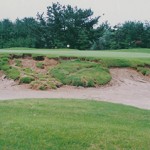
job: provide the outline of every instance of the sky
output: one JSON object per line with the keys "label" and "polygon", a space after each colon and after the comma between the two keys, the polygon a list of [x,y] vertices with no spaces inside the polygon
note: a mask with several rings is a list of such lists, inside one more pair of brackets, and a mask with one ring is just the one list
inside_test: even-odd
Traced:
{"label": "sky", "polygon": [[58,2],[63,5],[67,5],[69,4],[72,6],[78,6],[78,8],[86,9],[90,8],[94,11],[94,16],[101,16],[100,20],[98,21],[103,22],[107,20],[111,25],[115,25],[119,23],[123,23],[125,21],[143,21],[147,20],[150,21],[150,0],[0,0],[0,20],[6,18],[10,19],[14,21],[17,17],[21,19],[25,17],[36,17],[37,12],[41,12],[39,13],[45,12],[46,15],[47,6],[51,6],[53,1],[54,2]]}

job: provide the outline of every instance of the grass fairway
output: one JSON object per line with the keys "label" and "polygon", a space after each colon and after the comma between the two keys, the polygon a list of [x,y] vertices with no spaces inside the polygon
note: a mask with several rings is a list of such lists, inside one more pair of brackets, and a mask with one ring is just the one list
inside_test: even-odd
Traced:
{"label": "grass fairway", "polygon": [[3,150],[31,150],[43,150],[47,149],[52,150],[82,150],[119,149],[127,149],[146,150],[150,149],[150,116],[150,111],[137,109],[135,108],[121,105],[108,103],[91,101],[71,100],[57,100],[40,99],[36,100],[25,100],[3,101],[0,102],[0,149]]}
{"label": "grass fairway", "polygon": [[81,50],[63,49],[37,49],[19,48],[12,48],[10,49],[2,49],[1,48],[0,53],[9,53],[7,54],[16,53],[24,53],[39,54],[48,55],[56,57],[62,56],[69,57],[87,57],[104,58],[121,58],[132,59],[145,58],[149,59],[150,57],[150,49],[133,49],[115,50],[107,50],[103,51],[101,50],[97,51],[87,50],[89,51]]}

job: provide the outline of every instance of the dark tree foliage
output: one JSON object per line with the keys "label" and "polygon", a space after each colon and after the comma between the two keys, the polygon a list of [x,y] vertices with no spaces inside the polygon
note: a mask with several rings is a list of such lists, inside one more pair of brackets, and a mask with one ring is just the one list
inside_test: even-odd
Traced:
{"label": "dark tree foliage", "polygon": [[98,50],[105,49],[116,49],[135,48],[139,48],[137,47],[146,48],[150,48],[150,23],[148,22],[145,23],[139,22],[128,21],[123,24],[120,24],[113,27],[113,28],[108,25],[107,22],[103,24],[102,24],[95,30],[97,31],[96,34],[97,40],[94,40],[94,42],[92,48],[93,49],[100,49]]}
{"label": "dark tree foliage", "polygon": [[81,9],[77,7],[73,7],[69,5],[65,6],[58,3],[53,3],[52,6],[47,7],[47,13],[46,15],[38,13],[37,15],[37,19],[31,18],[18,19],[14,22],[8,19],[3,19],[5,20],[0,21],[0,48],[13,47],[24,47],[47,48],[66,48],[67,45],[70,45],[70,48],[81,49],[81,50],[90,49],[94,50],[113,49],[135,48],[138,47],[146,48],[150,48],[150,22],[142,22],[130,21],[111,27],[106,21],[98,26],[96,26],[98,22],[100,17],[93,17],[93,11],[90,9]]}
{"label": "dark tree foliage", "polygon": [[14,23],[7,19],[4,19],[4,20],[0,22],[0,48],[13,47],[35,47],[35,36],[33,35],[33,31],[34,27],[37,23],[35,19],[33,18],[25,18],[21,20],[17,19]]}
{"label": "dark tree foliage", "polygon": [[[52,48],[56,47],[59,48],[65,47],[69,44],[71,48],[84,48],[84,49],[89,47],[89,44],[90,41],[84,43],[87,44],[88,44],[88,46],[81,46],[79,45],[81,38],[85,38],[84,41],[88,39],[90,39],[90,34],[91,30],[93,30],[94,25],[98,23],[98,21],[99,17],[93,18],[92,17],[93,13],[91,9],[81,10],[83,9],[78,9],[77,7],[73,8],[69,5],[67,6],[63,6],[58,3],[53,3],[52,6],[48,7],[47,10],[47,15],[44,19],[43,15],[39,15],[38,13],[38,19],[41,26],[43,26],[43,29],[45,29],[46,38],[48,38],[48,42],[44,37],[45,43],[45,47]],[[50,41],[51,41],[51,43],[47,43]],[[81,44],[83,44],[82,41]]]}

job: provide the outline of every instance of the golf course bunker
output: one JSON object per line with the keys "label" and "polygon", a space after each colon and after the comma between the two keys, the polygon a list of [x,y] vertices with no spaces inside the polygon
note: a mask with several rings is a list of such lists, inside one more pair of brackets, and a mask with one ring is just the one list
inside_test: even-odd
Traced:
{"label": "golf course bunker", "polygon": [[62,87],[55,90],[42,91],[29,89],[30,88],[26,85],[16,85],[14,81],[6,79],[2,79],[2,75],[0,75],[0,100],[16,99],[37,98],[61,98],[84,99],[89,100],[106,101],[110,102],[117,103],[134,106],[139,108],[150,109],[150,78],[146,77],[139,73],[135,70],[128,68],[114,68],[109,70],[112,76],[112,79],[110,83],[104,86],[96,88],[88,88],[69,86],[62,86]]}

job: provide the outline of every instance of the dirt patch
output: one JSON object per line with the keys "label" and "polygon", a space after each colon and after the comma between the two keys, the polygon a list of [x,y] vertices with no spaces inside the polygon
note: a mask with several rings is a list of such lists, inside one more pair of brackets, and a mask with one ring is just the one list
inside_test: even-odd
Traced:
{"label": "dirt patch", "polygon": [[[21,62],[21,68],[29,68],[38,73],[48,73],[46,72],[50,69],[49,68],[56,66],[59,62],[58,61],[54,59],[50,59],[46,57],[45,56],[44,60],[40,61],[35,60],[31,57],[26,57],[24,58],[16,59]],[[14,59],[13,59],[9,61],[9,64],[12,66],[16,66],[16,62],[15,62],[16,60]],[[38,62],[43,63],[43,68],[38,68],[37,65]]]}
{"label": "dirt patch", "polygon": [[149,76],[145,76],[133,69],[129,68],[112,68],[114,69],[110,69],[110,74],[111,72],[112,79],[110,83],[111,86],[115,86],[117,85],[119,86],[123,84],[128,85],[128,84],[132,84],[133,82],[137,84],[141,82],[142,83],[146,83],[150,82],[150,78]]}
{"label": "dirt patch", "polygon": [[54,67],[55,66],[59,63],[58,61],[54,59],[50,59],[46,57],[45,57],[44,61],[43,61],[45,69],[47,70]]}
{"label": "dirt patch", "polygon": [[4,77],[4,75],[3,71],[0,71],[0,79],[1,79],[3,75]]}
{"label": "dirt patch", "polygon": [[42,69],[37,67],[37,65],[36,67],[37,62],[42,62],[43,64],[43,61],[37,61],[32,59],[26,58],[25,59],[21,59],[22,64],[23,68],[28,68],[32,69],[32,70],[37,72],[38,73],[45,73],[48,71],[44,68]]}
{"label": "dirt patch", "polygon": [[58,63],[58,61],[54,59],[50,59],[46,57],[45,56],[44,63],[46,66],[56,66]]}
{"label": "dirt patch", "polygon": [[[11,91],[17,90],[15,91],[17,92],[13,94],[17,95],[19,91],[21,91],[25,89],[29,89],[29,85],[25,84],[23,85],[19,85],[18,81],[13,81],[15,80],[8,79],[2,71],[0,71],[0,96],[0,100],[3,96],[1,94],[3,94],[3,91],[8,91],[8,94],[4,96],[7,96],[9,95],[13,97],[15,95],[10,95],[12,94]],[[9,92],[10,91],[10,94]]]}
{"label": "dirt patch", "polygon": [[7,79],[5,75],[1,70],[0,72],[0,90],[2,90],[10,88],[15,85],[16,85],[15,81]]}

